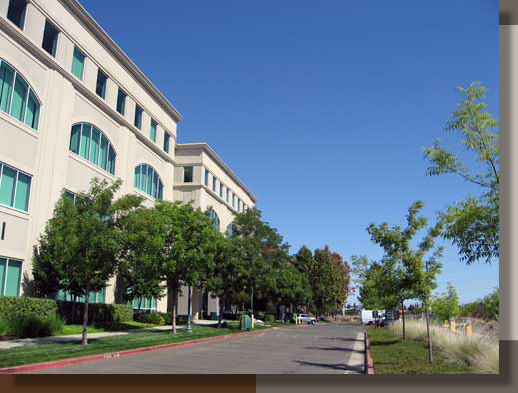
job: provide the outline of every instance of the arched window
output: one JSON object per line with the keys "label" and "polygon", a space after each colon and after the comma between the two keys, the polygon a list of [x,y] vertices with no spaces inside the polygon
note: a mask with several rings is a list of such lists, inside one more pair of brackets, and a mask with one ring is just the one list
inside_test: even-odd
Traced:
{"label": "arched window", "polygon": [[22,75],[13,67],[0,58],[0,109],[20,121],[37,131],[38,125],[40,108],[41,104],[34,91]]}
{"label": "arched window", "polygon": [[113,175],[115,174],[115,166],[116,154],[114,148],[104,133],[89,123],[77,123],[72,126],[69,150],[87,160],[97,166]]}
{"label": "arched window", "polygon": [[233,222],[229,224],[228,225],[226,230],[226,234],[228,238],[233,238],[235,234],[235,227]]}
{"label": "arched window", "polygon": [[215,229],[219,232],[220,228],[220,220],[216,212],[211,208],[209,210],[209,218],[213,221],[213,225]]}
{"label": "arched window", "polygon": [[160,177],[154,168],[149,165],[145,164],[139,164],[135,169],[134,186],[139,189],[145,192],[149,195],[157,199],[163,199],[163,183]]}

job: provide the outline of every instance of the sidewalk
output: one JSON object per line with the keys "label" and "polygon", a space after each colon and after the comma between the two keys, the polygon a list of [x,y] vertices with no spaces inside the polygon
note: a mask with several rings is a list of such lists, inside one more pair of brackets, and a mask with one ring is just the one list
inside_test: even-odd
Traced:
{"label": "sidewalk", "polygon": [[[67,343],[74,342],[80,342],[82,335],[80,334],[75,334],[73,335],[62,335],[45,337],[17,339],[2,341],[0,341],[0,349],[8,349],[20,346],[39,344]],[[160,326],[145,328],[126,330],[128,331],[121,331],[93,333],[88,333],[88,339],[92,339],[122,335],[137,333],[150,332],[170,331],[172,328],[171,324],[164,326]],[[217,321],[203,320],[193,321],[193,325],[206,325],[217,324]],[[184,329],[186,325],[177,325],[177,329]]]}

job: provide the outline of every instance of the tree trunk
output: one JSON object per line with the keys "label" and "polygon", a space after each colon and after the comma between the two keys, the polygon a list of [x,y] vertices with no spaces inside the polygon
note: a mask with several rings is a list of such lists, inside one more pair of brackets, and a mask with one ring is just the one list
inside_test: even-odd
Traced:
{"label": "tree trunk", "polygon": [[178,283],[176,282],[172,284],[172,295],[173,300],[172,309],[172,333],[175,334],[177,333],[176,324],[176,309],[178,298]]}
{"label": "tree trunk", "polygon": [[83,321],[82,336],[81,345],[87,345],[87,337],[88,317],[88,312],[89,298],[90,286],[88,285],[86,289],[85,300],[84,304]]}
{"label": "tree trunk", "polygon": [[218,324],[218,328],[221,327],[222,319],[222,315],[224,306],[224,302],[220,297],[219,299],[219,313]]}
{"label": "tree trunk", "polygon": [[[72,307],[71,324],[75,324],[77,320],[76,315],[76,306],[77,296],[75,295],[73,295],[72,300]],[[65,295],[65,299],[66,301],[66,297]]]}
{"label": "tree trunk", "polygon": [[405,314],[404,305],[404,301],[401,302],[402,310],[402,314],[403,330],[403,339],[406,340],[405,322]]}
{"label": "tree trunk", "polygon": [[426,313],[427,333],[428,338],[429,354],[429,363],[432,364],[433,364],[433,358],[432,341],[430,331],[430,318],[429,307],[430,306],[426,305]]}

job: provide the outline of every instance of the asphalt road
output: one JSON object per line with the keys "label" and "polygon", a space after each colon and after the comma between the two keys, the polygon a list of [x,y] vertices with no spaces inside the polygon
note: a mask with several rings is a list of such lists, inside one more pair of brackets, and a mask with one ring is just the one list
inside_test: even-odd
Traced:
{"label": "asphalt road", "polygon": [[364,365],[364,329],[361,325],[341,324],[321,324],[310,326],[271,329],[266,331],[225,340],[193,344],[188,346],[163,349],[135,354],[122,357],[74,365],[34,371],[31,373],[78,373],[141,374],[192,373],[223,374],[227,373],[242,374],[299,374],[362,373]]}

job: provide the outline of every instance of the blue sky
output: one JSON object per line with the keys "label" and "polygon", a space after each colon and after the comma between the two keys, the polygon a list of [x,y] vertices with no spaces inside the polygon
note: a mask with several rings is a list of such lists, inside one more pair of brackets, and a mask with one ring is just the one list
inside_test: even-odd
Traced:
{"label": "blue sky", "polygon": [[[228,1],[164,1],[154,7],[143,7],[142,2],[81,0],[82,4],[184,116],[178,127],[178,142],[208,142],[253,192],[264,219],[277,229],[291,245],[294,254],[303,243],[313,249],[327,244],[347,260],[354,254],[365,254],[374,259],[382,257],[381,249],[371,242],[365,228],[372,222],[404,225],[406,210],[413,201],[421,199],[425,202],[424,214],[434,221],[435,212],[470,193],[476,194],[480,190],[455,177],[426,177],[422,149],[439,137],[447,147],[458,148],[457,139],[443,131],[445,123],[460,98],[454,91],[454,86],[466,86],[476,80],[488,87],[488,110],[498,117],[498,0],[414,2],[358,1],[266,1],[258,2]],[[452,281],[462,301],[473,300],[490,292],[498,283],[498,262],[468,266],[460,262],[456,248],[445,242],[446,249],[437,291],[444,291],[447,281]]]}

